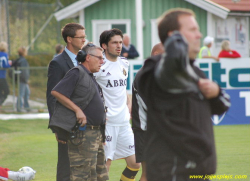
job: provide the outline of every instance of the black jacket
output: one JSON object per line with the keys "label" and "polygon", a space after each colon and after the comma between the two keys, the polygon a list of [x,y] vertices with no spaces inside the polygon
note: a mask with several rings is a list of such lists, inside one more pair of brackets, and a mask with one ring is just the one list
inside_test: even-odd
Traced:
{"label": "black jacket", "polygon": [[50,118],[53,114],[54,108],[56,100],[51,94],[52,89],[56,86],[58,82],[62,79],[69,70],[74,67],[74,65],[72,61],[68,55],[65,50],[61,53],[61,54],[53,58],[49,65],[48,72],[47,90],[46,94],[48,110],[50,115]]}
{"label": "black jacket", "polygon": [[[145,102],[148,108],[147,113],[146,151],[147,175],[149,180],[155,181],[162,180],[167,181],[171,176],[178,175],[201,174],[213,174],[216,170],[216,157],[213,127],[211,116],[214,114],[222,114],[227,110],[230,104],[227,95],[221,90],[217,98],[209,99],[205,99],[201,93],[192,88],[190,92],[174,93],[168,92],[161,87],[167,87],[166,83],[166,79],[172,79],[172,77],[158,79],[155,72],[160,70],[157,69],[160,64],[161,55],[146,60],[142,69],[142,73],[138,81],[138,88],[143,97],[146,97]],[[193,61],[190,61],[191,68],[200,78],[205,78],[204,73],[199,69],[193,65]],[[177,48],[175,51],[176,55],[179,55]]]}

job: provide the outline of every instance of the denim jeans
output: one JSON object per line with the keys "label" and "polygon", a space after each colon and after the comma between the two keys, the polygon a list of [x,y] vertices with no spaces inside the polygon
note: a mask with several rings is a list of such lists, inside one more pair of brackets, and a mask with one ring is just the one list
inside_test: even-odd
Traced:
{"label": "denim jeans", "polygon": [[19,91],[19,95],[17,101],[17,111],[20,112],[21,112],[22,107],[23,107],[27,110],[31,109],[30,108],[28,101],[29,100],[30,92],[29,85],[25,83],[20,82]]}

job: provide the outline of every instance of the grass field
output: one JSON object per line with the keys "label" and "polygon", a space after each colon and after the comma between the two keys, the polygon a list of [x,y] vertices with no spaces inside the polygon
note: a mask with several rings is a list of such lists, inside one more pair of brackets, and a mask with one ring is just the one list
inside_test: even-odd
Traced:
{"label": "grass field", "polygon": [[[14,120],[4,121],[0,120],[0,166],[9,168],[15,171],[24,166],[30,166],[37,171],[35,181],[55,181],[56,166],[57,158],[57,144],[53,134],[47,128],[48,120]],[[229,126],[215,126],[215,134],[217,153],[217,157],[218,167],[216,175],[247,175],[247,179],[230,179],[231,181],[236,180],[241,180],[250,181],[250,125],[231,125]],[[121,173],[125,166],[125,161],[123,160],[113,161],[110,171],[110,181],[118,181]],[[140,172],[135,179],[139,181]],[[224,181],[228,179],[220,179]]]}

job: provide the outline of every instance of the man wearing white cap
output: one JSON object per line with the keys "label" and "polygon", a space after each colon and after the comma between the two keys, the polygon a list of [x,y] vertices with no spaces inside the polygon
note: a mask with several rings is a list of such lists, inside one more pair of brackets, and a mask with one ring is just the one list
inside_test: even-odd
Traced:
{"label": "man wearing white cap", "polygon": [[200,49],[199,56],[199,58],[212,58],[216,60],[217,61],[219,61],[219,58],[211,55],[210,48],[212,46],[214,39],[213,37],[207,36],[206,36],[203,41],[204,46]]}

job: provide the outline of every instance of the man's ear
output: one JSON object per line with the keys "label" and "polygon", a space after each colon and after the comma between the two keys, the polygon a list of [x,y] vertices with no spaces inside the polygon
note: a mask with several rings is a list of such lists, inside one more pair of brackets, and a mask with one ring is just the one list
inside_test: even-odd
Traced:
{"label": "man's ear", "polygon": [[88,53],[86,56],[85,62],[89,62],[90,61],[89,58],[90,60],[90,55]]}
{"label": "man's ear", "polygon": [[68,36],[67,37],[67,42],[72,42],[72,37]]}
{"label": "man's ear", "polygon": [[105,51],[107,49],[107,45],[104,43],[102,43],[102,47]]}
{"label": "man's ear", "polygon": [[172,36],[173,32],[174,31],[170,31],[169,33],[168,31],[168,37]]}

